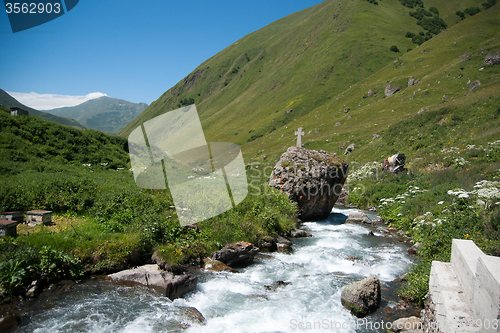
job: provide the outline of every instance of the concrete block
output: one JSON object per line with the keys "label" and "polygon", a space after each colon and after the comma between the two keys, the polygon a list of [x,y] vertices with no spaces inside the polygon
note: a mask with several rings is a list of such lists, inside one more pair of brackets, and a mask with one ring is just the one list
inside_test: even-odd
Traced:
{"label": "concrete block", "polygon": [[462,287],[466,298],[471,305],[473,303],[474,293],[474,281],[476,268],[479,257],[484,256],[484,253],[470,240],[465,240],[453,239],[452,244],[451,264],[453,269],[457,276],[458,280]]}
{"label": "concrete block", "polygon": [[473,309],[476,318],[481,319],[481,332],[500,332],[500,257],[485,256],[479,257],[477,264],[474,292]]}
{"label": "concrete block", "polygon": [[478,332],[478,328],[463,323],[465,318],[473,318],[473,312],[464,294],[463,290],[453,269],[451,264],[437,261],[432,262],[429,284],[429,294],[433,303],[434,302],[436,323],[441,332]]}

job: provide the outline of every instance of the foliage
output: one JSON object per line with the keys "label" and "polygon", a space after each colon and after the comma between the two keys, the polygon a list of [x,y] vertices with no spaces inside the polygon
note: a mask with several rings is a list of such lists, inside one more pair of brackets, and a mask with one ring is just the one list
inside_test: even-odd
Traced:
{"label": "foliage", "polygon": [[485,10],[488,9],[496,4],[498,0],[488,0],[487,2],[483,3],[482,2],[482,6],[483,6]]}
{"label": "foliage", "polygon": [[438,34],[443,30],[447,28],[447,25],[442,18],[438,17],[434,17],[428,18],[429,17],[425,17],[416,22],[419,25],[425,30],[433,34]]}
{"label": "foliage", "polygon": [[422,0],[400,0],[401,4],[409,8],[419,7],[423,8],[424,6]]}
{"label": "foliage", "polygon": [[30,247],[9,237],[0,240],[0,287],[4,293],[11,295],[23,294],[30,284],[32,280],[42,280],[46,282],[54,281],[63,278],[80,278],[83,274],[83,267],[78,259],[67,253],[55,250],[49,246],[43,246],[40,248]]}
{"label": "foliage", "polygon": [[[401,294],[407,299],[423,305],[427,291],[430,265],[433,260],[450,261],[452,239],[472,239],[486,253],[492,255],[500,255],[500,208],[496,203],[500,198],[500,163],[483,160],[468,164],[468,168],[458,170],[452,166],[442,170],[431,172],[414,172],[408,175],[381,174],[379,178],[367,177],[355,185],[364,189],[362,199],[359,193],[349,194],[348,201],[355,199],[359,203],[378,206],[378,214],[393,227],[402,230],[420,244],[418,265],[410,271],[408,280],[401,289]],[[500,151],[500,140],[485,147],[468,146],[467,151],[484,150],[493,155]],[[448,150],[438,152],[447,156]],[[459,154],[459,150],[451,150],[455,154]]]}
{"label": "foliage", "polygon": [[0,112],[0,171],[4,174],[14,174],[29,170],[43,171],[47,169],[56,169],[58,165],[68,163],[77,166],[85,164],[92,168],[105,169],[112,169],[125,168],[129,160],[127,149],[127,140],[119,137],[106,135],[100,131],[75,129],[47,121],[37,117],[13,117],[4,112]]}
{"label": "foliage", "polygon": [[390,48],[390,51],[398,53],[396,52],[399,52],[399,50],[396,45],[392,45]]}
{"label": "foliage", "polygon": [[194,98],[190,97],[191,98],[186,98],[180,99],[179,103],[177,105],[178,108],[185,106],[191,105],[195,103],[195,102]]}
{"label": "foliage", "polygon": [[459,16],[462,20],[465,19],[465,13],[459,10],[457,12],[456,10],[456,15]]}
{"label": "foliage", "polygon": [[417,19],[417,20],[421,20],[425,17],[432,17],[433,15],[433,13],[428,11],[423,8],[418,8],[417,10],[409,13],[409,15]]}
{"label": "foliage", "polygon": [[427,293],[428,289],[430,270],[430,264],[426,262],[413,267],[408,273],[407,280],[402,286],[400,290],[400,294],[409,301],[415,302],[422,307],[424,307]]}
{"label": "foliage", "polygon": [[26,280],[27,276],[27,272],[24,267],[24,262],[19,260],[8,259],[10,260],[0,262],[0,286],[2,291],[8,294],[16,294],[21,292],[25,288],[24,284]]}
{"label": "foliage", "polygon": [[472,16],[482,11],[481,10],[479,7],[475,7],[473,6],[474,7],[469,7],[464,10],[464,13],[468,15]]}
{"label": "foliage", "polygon": [[412,38],[412,43],[420,45],[425,42],[432,38],[432,34],[437,35],[443,30],[447,28],[447,25],[443,19],[439,17],[439,10],[435,7],[430,7],[428,12],[424,7],[423,2],[422,5],[414,11],[410,11],[409,15],[417,19],[417,25],[420,25],[424,30],[428,30],[426,35],[421,31],[418,36],[408,31],[405,36],[407,38]]}
{"label": "foliage", "polygon": [[375,4],[373,5],[378,5],[378,1],[376,0],[365,0],[368,1],[370,3]]}

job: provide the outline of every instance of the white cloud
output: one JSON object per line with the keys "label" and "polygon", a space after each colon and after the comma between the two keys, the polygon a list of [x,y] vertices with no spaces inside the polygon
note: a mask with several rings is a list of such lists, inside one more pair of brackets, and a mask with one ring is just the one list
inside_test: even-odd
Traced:
{"label": "white cloud", "polygon": [[61,95],[53,94],[38,94],[34,92],[27,93],[9,92],[7,93],[13,97],[21,103],[32,108],[39,110],[48,110],[61,107],[68,107],[78,105],[89,100],[99,98],[107,95],[103,93],[97,92],[90,93],[86,95],[82,96]]}

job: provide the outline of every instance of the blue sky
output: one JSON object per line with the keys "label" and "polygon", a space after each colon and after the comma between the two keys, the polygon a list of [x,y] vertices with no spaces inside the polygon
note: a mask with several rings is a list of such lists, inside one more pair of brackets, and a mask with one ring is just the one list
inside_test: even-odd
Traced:
{"label": "blue sky", "polygon": [[236,0],[190,1],[146,0],[141,1],[119,0],[81,0],[73,10],[50,22],[18,33],[12,33],[6,12],[0,13],[0,37],[2,48],[0,59],[0,88],[8,92],[82,96],[92,93],[100,93],[134,102],[144,102],[150,104],[204,61],[244,36],[274,21],[292,13],[319,4],[320,0],[268,0],[240,1]]}

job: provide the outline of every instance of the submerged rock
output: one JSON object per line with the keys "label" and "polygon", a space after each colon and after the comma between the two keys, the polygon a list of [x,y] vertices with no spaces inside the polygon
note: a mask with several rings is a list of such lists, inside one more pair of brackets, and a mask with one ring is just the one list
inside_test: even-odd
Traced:
{"label": "submerged rock", "polygon": [[409,248],[408,249],[408,253],[411,255],[416,255],[420,247],[420,243],[418,242],[416,243],[412,246]]}
{"label": "submerged rock", "polygon": [[204,325],[206,322],[206,320],[202,314],[196,308],[192,307],[181,307],[180,312],[181,316],[189,321],[189,322]]}
{"label": "submerged rock", "polygon": [[264,288],[269,291],[275,291],[279,288],[285,287],[285,286],[293,284],[290,282],[280,281],[276,281],[269,285],[265,285]]}
{"label": "submerged rock", "polygon": [[273,238],[273,237],[268,236],[263,239],[262,240],[261,244],[259,244],[259,248],[264,252],[273,252],[277,251],[277,246],[276,242]]}
{"label": "submerged rock", "polygon": [[10,332],[10,331],[15,329],[16,328],[21,324],[21,320],[19,316],[15,315],[6,315],[1,318],[0,319],[0,331],[3,332]]}
{"label": "submerged rock", "polygon": [[231,272],[236,272],[236,270],[232,268],[220,261],[216,260],[210,260],[205,263],[203,271],[216,272],[226,271]]}
{"label": "submerged rock", "polygon": [[362,212],[353,212],[349,214],[347,220],[345,221],[346,223],[353,222],[358,222],[370,224],[371,222],[369,218],[366,213]]}
{"label": "submerged rock", "polygon": [[107,276],[114,282],[128,286],[141,285],[157,290],[172,300],[180,297],[196,288],[197,281],[197,277],[190,273],[184,273],[179,275],[175,275],[171,272],[161,270],[157,264],[150,264],[135,268],[121,271]]}
{"label": "submerged rock", "polygon": [[414,316],[406,318],[401,318],[397,320],[395,320],[392,324],[392,331],[396,333],[399,332],[423,332],[423,324],[422,319]]}
{"label": "submerged rock", "polygon": [[292,242],[286,238],[281,236],[277,236],[276,240],[277,250],[279,252],[287,253],[291,253],[292,251]]}
{"label": "submerged rock", "polygon": [[290,147],[280,158],[273,170],[270,178],[269,185],[278,189],[286,193],[291,201],[297,202],[299,210],[299,217],[303,220],[323,219],[329,215],[340,194],[348,173],[348,164],[336,155],[336,154],[322,150],[315,150],[298,147]]}
{"label": "submerged rock", "polygon": [[295,238],[311,237],[313,236],[309,233],[301,229],[292,229],[290,232],[290,237]]}
{"label": "submerged rock", "polygon": [[381,298],[380,280],[373,274],[372,276],[346,286],[343,290],[341,296],[341,302],[344,307],[351,311],[351,313],[357,317],[361,318],[376,310],[380,306]]}
{"label": "submerged rock", "polygon": [[259,252],[259,248],[250,243],[246,242],[239,242],[237,243],[229,244],[220,250],[214,252],[209,256],[213,260],[218,260],[224,263],[229,266],[234,267],[241,267],[246,266],[252,263],[256,253]]}

